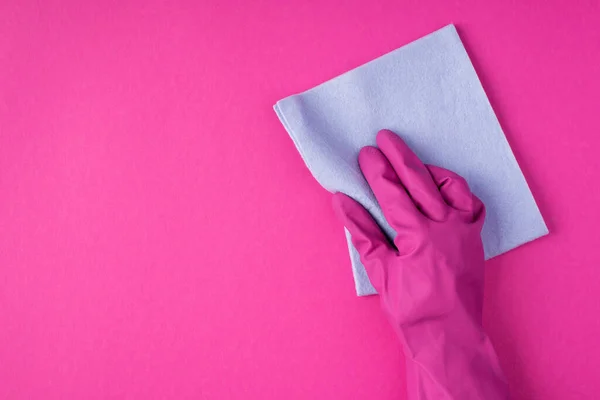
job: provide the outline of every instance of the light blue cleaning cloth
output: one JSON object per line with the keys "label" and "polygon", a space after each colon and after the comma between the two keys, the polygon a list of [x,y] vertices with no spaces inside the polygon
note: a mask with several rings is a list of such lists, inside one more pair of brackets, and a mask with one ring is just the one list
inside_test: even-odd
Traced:
{"label": "light blue cleaning cloth", "polygon": [[[471,189],[487,206],[487,215],[482,235],[486,258],[495,256],[548,233],[547,228],[454,26],[450,25],[303,93],[287,97],[273,107],[313,176],[328,191],[345,193],[362,203],[392,239],[396,235],[385,220],[378,204],[362,175],[357,162],[358,151],[364,146],[374,145],[377,131],[386,128],[398,133],[423,161],[455,171],[467,180]],[[375,294],[349,235],[346,231],[357,295]]]}

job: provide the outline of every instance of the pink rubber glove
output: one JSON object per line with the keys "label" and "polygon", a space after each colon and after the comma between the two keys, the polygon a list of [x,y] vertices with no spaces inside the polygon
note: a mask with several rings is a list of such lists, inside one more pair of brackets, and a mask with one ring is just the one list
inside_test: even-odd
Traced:
{"label": "pink rubber glove", "polygon": [[433,166],[425,166],[400,138],[389,131],[380,131],[377,137],[377,147],[364,147],[359,154],[360,167],[379,203],[386,219],[398,234],[392,244],[366,209],[349,197],[340,193],[335,194],[333,201],[336,212],[351,235],[371,282],[380,295],[382,306],[403,343],[407,362],[407,385],[409,400],[439,399],[466,400],[477,399],[494,400],[508,398],[508,389],[495,352],[482,327],[482,308],[484,277],[484,252],[480,234],[484,220],[485,210],[483,203],[471,193],[466,181],[455,173]]}

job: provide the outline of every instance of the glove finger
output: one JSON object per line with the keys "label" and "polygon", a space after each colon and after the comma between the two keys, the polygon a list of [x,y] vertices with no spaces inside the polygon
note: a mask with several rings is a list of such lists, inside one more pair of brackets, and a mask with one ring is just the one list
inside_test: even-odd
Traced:
{"label": "glove finger", "polygon": [[410,245],[410,240],[405,241],[406,236],[411,236],[419,225],[426,218],[419,212],[390,163],[381,151],[374,147],[368,146],[360,150],[358,159],[361,170],[365,178],[369,184],[381,208],[386,220],[398,235],[394,241],[398,249],[402,254],[406,249],[404,248]]}
{"label": "glove finger", "polygon": [[459,175],[449,170],[433,165],[426,165],[445,202],[452,207],[458,210],[472,212],[474,209],[474,199],[466,180]]}
{"label": "glove finger", "polygon": [[378,146],[389,161],[404,186],[418,209],[429,218],[436,221],[441,221],[445,219],[448,210],[439,191],[426,167],[410,148],[409,148],[399,136],[388,130],[383,130],[378,133],[376,138]]}
{"label": "glove finger", "polygon": [[431,165],[426,165],[440,191],[441,194],[446,203],[455,209],[461,211],[468,213],[468,221],[478,223],[482,226],[485,218],[485,207],[482,201],[471,192],[466,180],[459,175],[449,170],[439,167]]}
{"label": "glove finger", "polygon": [[384,266],[387,264],[385,260],[396,253],[395,249],[391,244],[377,223],[366,209],[360,204],[348,196],[342,193],[335,193],[332,198],[332,202],[334,210],[337,216],[351,235],[352,242],[359,254],[370,281],[374,288],[380,293],[385,277],[385,273]]}
{"label": "glove finger", "polygon": [[473,200],[473,213],[472,211],[473,218],[473,222],[479,225],[479,229],[481,230],[485,221],[486,209],[484,204],[478,197],[473,194],[472,196]]}

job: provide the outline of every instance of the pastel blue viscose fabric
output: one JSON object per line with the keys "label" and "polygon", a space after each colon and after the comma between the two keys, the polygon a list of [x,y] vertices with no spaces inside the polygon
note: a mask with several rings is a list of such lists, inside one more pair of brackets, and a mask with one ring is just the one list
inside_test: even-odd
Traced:
{"label": "pastel blue viscose fabric", "polygon": [[[390,237],[396,235],[385,220],[378,204],[360,171],[357,161],[358,151],[365,145],[375,145],[375,134],[381,129],[389,129],[400,135],[424,162],[441,166],[457,172],[467,180],[472,190],[487,206],[487,215],[482,234],[486,257],[490,258],[548,233],[544,221],[454,26],[450,25],[305,92],[282,99],[273,107],[310,171],[319,183],[330,192],[344,192],[357,200],[367,208]],[[349,235],[346,231],[357,294],[366,295],[375,293]]]}

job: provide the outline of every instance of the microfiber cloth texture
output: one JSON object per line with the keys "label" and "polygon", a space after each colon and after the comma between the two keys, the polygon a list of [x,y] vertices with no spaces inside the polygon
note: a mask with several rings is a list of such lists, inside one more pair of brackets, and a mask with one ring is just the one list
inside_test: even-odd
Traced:
{"label": "microfiber cloth texture", "polygon": [[[307,166],[320,185],[331,192],[342,192],[363,203],[391,239],[397,235],[386,221],[378,204],[359,168],[357,158],[359,150],[365,145],[374,145],[377,132],[381,129],[389,129],[399,134],[423,161],[455,171],[466,179],[471,189],[486,205],[487,213],[482,235],[486,258],[495,256],[548,233],[544,221],[454,26],[449,25],[439,30],[305,92],[288,97],[276,103],[274,109]],[[357,295],[367,295],[376,293],[367,276],[350,236],[346,231]]]}

